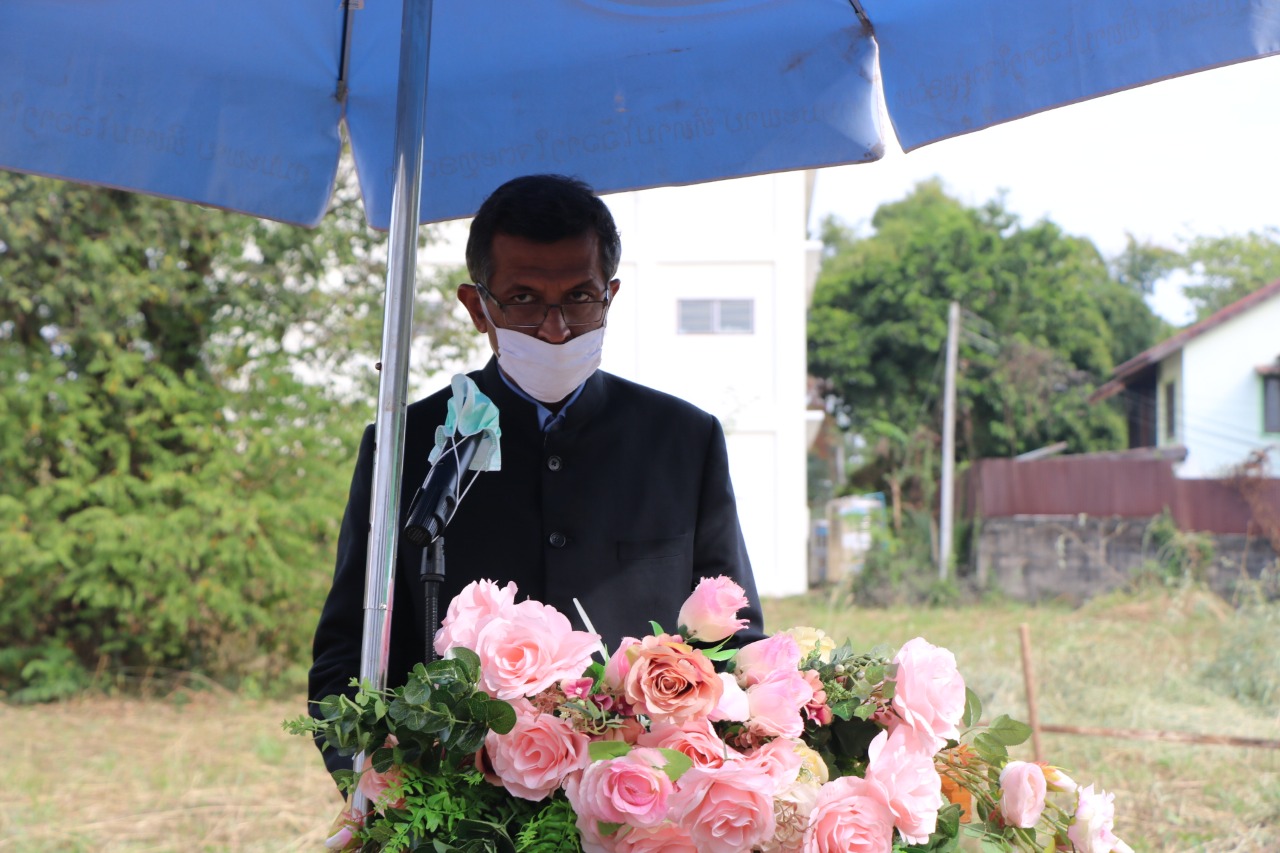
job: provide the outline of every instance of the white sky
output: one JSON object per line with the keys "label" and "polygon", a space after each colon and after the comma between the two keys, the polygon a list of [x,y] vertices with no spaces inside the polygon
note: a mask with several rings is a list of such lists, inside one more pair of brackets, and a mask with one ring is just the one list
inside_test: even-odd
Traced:
{"label": "white sky", "polygon": [[[1007,189],[1006,205],[1028,223],[1047,216],[1069,233],[1089,237],[1108,256],[1123,249],[1126,232],[1176,248],[1182,238],[1246,233],[1280,223],[1280,55],[1170,80],[1054,110],[925,147],[905,155],[892,140],[885,158],[875,163],[820,170],[813,199],[813,225],[829,212],[868,234],[870,217],[881,203],[903,198],[918,181],[938,175],[952,195],[971,205],[981,204]],[[1189,321],[1190,309],[1172,281],[1157,286],[1152,308],[1174,323]]]}

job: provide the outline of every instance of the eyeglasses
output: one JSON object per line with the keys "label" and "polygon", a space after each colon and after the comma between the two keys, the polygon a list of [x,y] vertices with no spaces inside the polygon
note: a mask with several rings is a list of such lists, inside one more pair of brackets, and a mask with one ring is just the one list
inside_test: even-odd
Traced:
{"label": "eyeglasses", "polygon": [[475,286],[482,296],[491,300],[501,310],[506,325],[515,328],[534,328],[542,325],[551,309],[559,309],[565,324],[571,326],[593,325],[601,322],[609,303],[609,295],[607,289],[602,300],[591,300],[554,304],[538,302],[520,303],[503,303],[497,300],[483,284],[476,283]]}

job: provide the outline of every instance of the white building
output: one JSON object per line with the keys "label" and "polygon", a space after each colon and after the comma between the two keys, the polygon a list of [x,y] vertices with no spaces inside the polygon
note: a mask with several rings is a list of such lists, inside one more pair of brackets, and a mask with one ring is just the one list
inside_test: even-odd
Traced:
{"label": "white building", "polygon": [[[724,424],[739,512],[760,593],[765,596],[795,595],[807,590],[806,423],[806,305],[822,244],[806,237],[813,173],[793,172],[692,186],[616,194],[605,197],[622,234],[621,290],[610,312],[602,368],[686,399],[716,415]],[[442,228],[447,242],[428,247],[424,257],[430,263],[462,265],[466,225],[452,224]]]}
{"label": "white building", "polygon": [[1131,447],[1184,447],[1186,456],[1175,468],[1177,475],[1186,478],[1223,477],[1257,450],[1280,446],[1280,280],[1239,300],[1115,368],[1112,380],[1098,390],[1097,399],[1123,393],[1128,414]]}

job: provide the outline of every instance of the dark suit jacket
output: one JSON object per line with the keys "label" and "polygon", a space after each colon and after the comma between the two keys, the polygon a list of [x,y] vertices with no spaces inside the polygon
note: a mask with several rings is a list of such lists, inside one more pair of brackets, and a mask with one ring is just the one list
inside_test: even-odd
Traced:
{"label": "dark suit jacket", "polygon": [[[542,433],[532,404],[506,386],[492,358],[484,369],[470,375],[500,409],[502,470],[480,473],[445,532],[446,581],[442,590],[440,614],[460,589],[473,580],[516,581],[519,599],[530,597],[554,606],[583,629],[572,601],[576,596],[611,652],[623,637],[649,634],[651,619],[674,632],[679,607],[700,578],[724,574],[747,591],[751,626],[739,638],[763,637],[759,602],[736,511],[722,427],[714,417],[682,400],[600,371],[590,377],[558,428]],[[373,454],[373,427],[364,433],[340,533],[334,580],[315,633],[309,691],[312,700],[344,691],[359,671]],[[418,579],[421,550],[400,539],[394,594],[387,684],[398,686],[424,654],[423,592]],[[448,388],[408,407],[401,509],[403,523],[409,500],[424,479],[436,427],[445,421]],[[344,764],[335,754],[325,756],[331,770]]]}

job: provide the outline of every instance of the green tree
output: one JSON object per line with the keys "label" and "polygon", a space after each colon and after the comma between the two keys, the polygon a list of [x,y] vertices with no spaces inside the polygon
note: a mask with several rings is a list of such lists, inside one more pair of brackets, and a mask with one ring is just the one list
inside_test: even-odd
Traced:
{"label": "green tree", "polygon": [[[299,676],[317,610],[331,571],[332,551],[359,429],[372,417],[368,397],[378,347],[383,236],[366,228],[352,190],[341,190],[324,224],[314,232],[200,207],[0,172],[0,691],[21,699],[50,698],[82,686],[89,672],[165,667],[196,670],[224,680],[252,679],[263,685]],[[415,332],[439,342],[419,372],[463,352],[469,337],[454,319],[441,279],[423,290]]]}
{"label": "green tree", "polygon": [[1183,293],[1194,305],[1198,321],[1262,287],[1280,279],[1280,228],[1269,226],[1257,231],[1251,231],[1246,234],[1220,237],[1197,237],[1189,241],[1183,253],[1181,267],[1192,277],[1192,283],[1183,286]]}
{"label": "green tree", "polygon": [[1061,440],[1075,452],[1123,445],[1125,421],[1115,408],[1087,404],[1087,396],[1118,362],[1151,344],[1160,328],[1137,289],[1112,277],[1104,260],[1089,241],[1067,235],[1049,220],[1025,226],[997,199],[973,209],[948,196],[937,180],[921,183],[907,198],[878,208],[870,237],[858,237],[830,222],[825,225],[829,253],[817,282],[809,324],[809,371],[824,380],[854,432],[873,432],[876,424],[895,424],[907,435],[936,435],[948,302],[959,300],[965,315],[958,386],[960,420],[958,447],[962,457],[1008,456]]}

